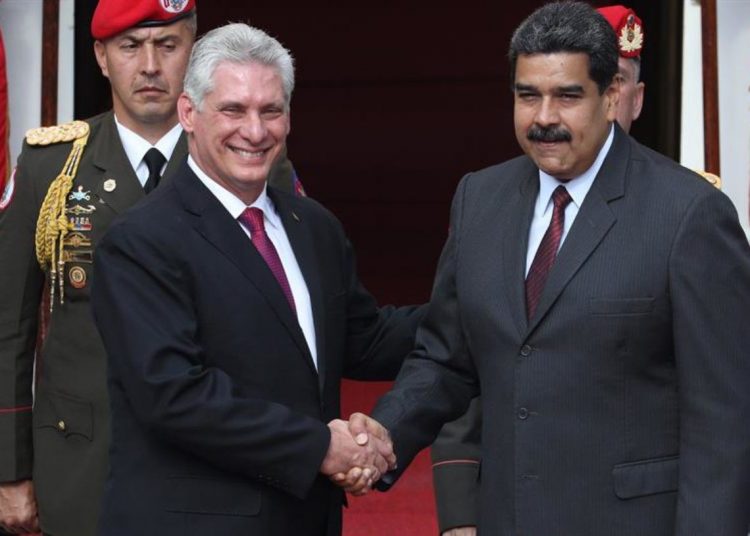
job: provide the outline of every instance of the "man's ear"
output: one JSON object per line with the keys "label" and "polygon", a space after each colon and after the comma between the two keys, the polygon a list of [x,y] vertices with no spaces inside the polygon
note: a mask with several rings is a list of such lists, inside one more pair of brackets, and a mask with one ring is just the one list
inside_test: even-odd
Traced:
{"label": "man's ear", "polygon": [[197,111],[189,96],[183,92],[179,97],[177,103],[177,108],[179,121],[186,133],[191,134],[194,130],[194,116]]}
{"label": "man's ear", "polygon": [[644,99],[645,84],[641,81],[636,84],[636,91],[634,99],[633,114],[632,120],[636,120],[640,115],[642,110]]}
{"label": "man's ear", "polygon": [[99,40],[94,41],[94,47],[95,57],[103,75],[107,78],[109,78],[107,63],[107,56],[105,44]]}
{"label": "man's ear", "polygon": [[620,90],[621,78],[616,74],[613,78],[611,83],[605,91],[604,95],[606,103],[606,114],[607,118],[610,122],[614,122],[616,119],[617,110],[620,96]]}

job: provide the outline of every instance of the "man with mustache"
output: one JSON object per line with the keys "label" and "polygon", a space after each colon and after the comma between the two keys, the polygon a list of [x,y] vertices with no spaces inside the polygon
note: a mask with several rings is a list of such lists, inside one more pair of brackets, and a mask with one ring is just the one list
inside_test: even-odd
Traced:
{"label": "man with mustache", "polygon": [[461,415],[481,391],[483,407],[478,530],[489,535],[664,536],[746,536],[750,513],[750,389],[750,333],[745,325],[750,312],[750,249],[730,199],[699,176],[635,142],[615,122],[619,98],[617,38],[610,25],[589,6],[578,1],[546,4],[525,20],[514,33],[510,47],[516,137],[525,155],[463,177],[453,201],[450,234],[439,263],[429,309],[392,391],[379,401],[370,419],[356,413],[349,422],[352,433],[389,430],[400,465],[383,486],[393,481],[420,449],[430,444],[444,423]]}
{"label": "man with mustache", "polygon": [[[94,249],[112,221],[162,182],[168,182],[188,153],[175,108],[197,26],[194,0],[149,1],[99,0],[91,25],[96,58],[111,86],[113,110],[85,121],[30,131],[0,209],[0,371],[0,526],[13,533],[42,531],[55,536],[92,536],[95,532],[107,464],[109,441],[109,407],[106,386],[106,357],[89,309]],[[292,191],[291,167],[283,157],[269,180],[278,187]],[[38,320],[44,291],[50,293],[42,312],[52,311],[43,326]],[[32,403],[32,376],[36,360],[36,394]],[[36,345],[39,330],[45,334],[44,347]]]}
{"label": "man with mustache", "polygon": [[[475,536],[476,530],[478,501],[481,431],[481,397],[477,397],[471,404],[466,414],[457,420],[445,425],[432,447],[433,479],[439,527],[443,536]],[[640,79],[640,56],[644,42],[644,34],[641,20],[631,8],[620,5],[596,9],[613,27],[618,39],[618,76],[620,87],[620,96],[617,110],[616,121],[625,132],[629,132],[632,122],[639,117],[643,104],[644,84]],[[533,124],[529,135],[540,141],[544,139],[569,141],[569,133],[555,127],[547,128]]]}

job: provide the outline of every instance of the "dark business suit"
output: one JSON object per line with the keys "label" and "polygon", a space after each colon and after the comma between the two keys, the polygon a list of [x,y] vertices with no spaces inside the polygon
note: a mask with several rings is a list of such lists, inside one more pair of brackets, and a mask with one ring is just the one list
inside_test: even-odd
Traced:
{"label": "dark business suit", "polygon": [[278,283],[240,226],[186,165],[172,182],[114,224],[97,251],[93,310],[109,356],[113,431],[110,474],[104,500],[100,535],[187,535],[191,534],[296,535],[340,534],[343,494],[318,472],[329,445],[328,421],[339,416],[340,378],[392,379],[412,345],[418,316],[413,309],[378,308],[356,277],[352,251],[337,220],[317,202],[269,189],[310,292],[315,327],[318,363],[317,372],[299,325]]}
{"label": "dark business suit", "polygon": [[372,415],[391,430],[402,469],[419,449],[431,442],[443,422],[464,412],[471,398],[481,391],[483,410],[479,528],[485,535],[666,536],[745,536],[750,512],[750,414],[750,332],[745,328],[750,311],[750,250],[730,200],[699,177],[637,143],[616,127],[614,142],[558,254],[534,316],[527,322],[524,300],[524,277],[529,227],[538,190],[538,170],[527,156],[464,177],[454,198],[450,237],[442,254],[428,315],[417,334],[416,350],[406,362],[393,392],[380,401]]}
{"label": "dark business suit", "polygon": [[[71,149],[70,142],[35,147],[25,144],[18,162],[14,199],[0,215],[0,406],[0,483],[33,478],[43,531],[56,536],[91,536],[95,534],[100,500],[107,469],[107,453],[109,446],[109,405],[107,396],[105,352],[93,322],[89,305],[94,251],[114,218],[146,196],[122,146],[111,111],[88,120],[90,135],[71,192],[81,194],[80,198],[68,197],[66,207],[69,217],[76,217],[78,229],[70,229],[66,251],[70,257],[61,276],[65,283],[65,304],[55,303],[47,325],[45,342],[41,351],[36,348],[40,304],[47,274],[39,267],[34,250],[34,236],[40,207],[51,183],[60,172]],[[166,184],[187,156],[187,146],[183,134],[176,146],[162,180]],[[272,175],[272,183],[292,191],[292,180],[288,162],[284,157]],[[73,270],[84,271],[83,285],[73,286],[70,277]],[[37,378],[33,412],[32,407],[32,372],[36,356]]]}

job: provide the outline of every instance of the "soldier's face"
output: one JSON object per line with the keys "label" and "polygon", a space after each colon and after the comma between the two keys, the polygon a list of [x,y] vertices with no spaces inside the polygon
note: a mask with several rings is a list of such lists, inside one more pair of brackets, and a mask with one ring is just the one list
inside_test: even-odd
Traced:
{"label": "soldier's face", "polygon": [[638,81],[639,72],[639,67],[634,60],[620,57],[618,61],[618,72],[617,79],[620,85],[620,97],[618,105],[616,120],[625,131],[629,132],[632,122],[638,118],[642,110],[644,91],[644,83]]}
{"label": "soldier's face", "polygon": [[95,54],[103,75],[109,79],[111,85],[114,111],[119,121],[138,134],[155,126],[171,126],[177,123],[176,102],[182,91],[182,83],[194,38],[189,22],[182,20],[167,26],[148,28],[132,28],[103,42],[95,41]]}
{"label": "soldier's face", "polygon": [[257,63],[238,64],[226,62],[217,65],[212,77],[212,89],[205,95],[199,109],[184,93],[178,103],[180,122],[187,133],[190,153],[198,165],[209,177],[223,186],[249,205],[253,202],[262,191],[272,165],[281,152],[290,129],[290,120],[281,78],[275,68]]}
{"label": "soldier's face", "polygon": [[615,120],[620,85],[612,83],[603,94],[599,93],[598,86],[589,76],[589,60],[585,53],[565,53],[519,55],[516,65],[514,96],[514,121],[517,140],[525,152],[540,169],[560,180],[569,180],[582,174],[592,165],[609,132],[611,122]]}

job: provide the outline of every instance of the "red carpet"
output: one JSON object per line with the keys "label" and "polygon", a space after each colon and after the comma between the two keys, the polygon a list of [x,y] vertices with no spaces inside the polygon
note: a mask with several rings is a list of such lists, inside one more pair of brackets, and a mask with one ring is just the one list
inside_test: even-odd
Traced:
{"label": "red carpet", "polygon": [[[349,506],[344,512],[344,536],[435,536],[438,531],[436,522],[430,459],[428,449],[417,457],[394,487],[386,493],[372,492],[363,497],[349,497]],[[378,397],[391,386],[389,382],[362,382],[344,381],[342,387],[342,414],[345,418],[355,411],[369,412]]]}

